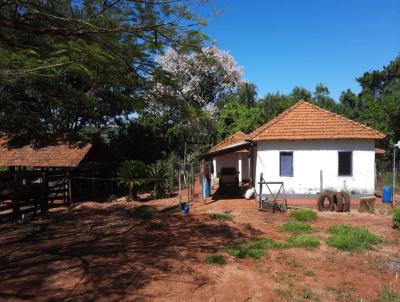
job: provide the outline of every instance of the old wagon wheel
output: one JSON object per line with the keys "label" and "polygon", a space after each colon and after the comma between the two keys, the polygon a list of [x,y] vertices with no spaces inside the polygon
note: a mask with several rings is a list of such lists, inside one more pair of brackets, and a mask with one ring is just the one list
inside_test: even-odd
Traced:
{"label": "old wagon wheel", "polygon": [[341,193],[343,200],[343,212],[346,212],[350,210],[351,203],[349,194],[347,192],[343,191],[339,192]]}
{"label": "old wagon wheel", "polygon": [[343,210],[344,205],[343,200],[342,194],[339,192],[335,192],[331,194],[335,204],[335,211],[338,212],[342,212]]}
{"label": "old wagon wheel", "polygon": [[[318,209],[320,211],[332,211],[334,206],[333,200],[332,199],[330,195],[326,193],[321,193],[317,201]],[[326,198],[328,200],[328,204],[326,206],[325,203]]]}

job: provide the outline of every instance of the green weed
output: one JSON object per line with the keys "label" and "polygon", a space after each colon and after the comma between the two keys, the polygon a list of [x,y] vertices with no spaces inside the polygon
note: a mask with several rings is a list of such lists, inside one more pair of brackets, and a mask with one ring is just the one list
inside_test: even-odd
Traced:
{"label": "green weed", "polygon": [[400,230],[400,208],[394,208],[392,214],[393,212],[393,219],[392,217],[393,223],[393,227]]}
{"label": "green weed", "polygon": [[317,213],[311,210],[305,209],[300,209],[291,213],[292,218],[293,218],[298,221],[305,222],[313,220],[315,220],[317,216]]}
{"label": "green weed", "polygon": [[299,236],[294,236],[289,238],[288,241],[288,246],[291,247],[297,247],[314,248],[318,247],[320,244],[320,242],[316,237],[307,235],[297,235]]}
{"label": "green weed", "polygon": [[284,224],[280,227],[280,231],[284,231],[289,232],[294,234],[307,233],[312,231],[312,230],[311,226],[307,223],[302,221],[290,221]]}
{"label": "green weed", "polygon": [[206,257],[205,262],[208,264],[224,265],[228,263],[227,262],[223,255],[219,255],[218,254],[214,255],[210,255]]}
{"label": "green weed", "polygon": [[389,287],[384,287],[381,292],[379,296],[379,301],[382,302],[400,302],[400,294],[396,292],[393,288]]}
{"label": "green weed", "polygon": [[334,247],[341,250],[360,250],[371,249],[373,245],[374,245],[379,243],[383,241],[377,236],[369,232],[367,229],[345,225],[337,225],[330,228],[329,232],[333,234],[332,236],[328,238],[327,243],[329,246]]}
{"label": "green weed", "polygon": [[303,292],[303,298],[306,300],[319,301],[320,301],[320,297],[316,294],[311,291],[311,289],[304,289]]}

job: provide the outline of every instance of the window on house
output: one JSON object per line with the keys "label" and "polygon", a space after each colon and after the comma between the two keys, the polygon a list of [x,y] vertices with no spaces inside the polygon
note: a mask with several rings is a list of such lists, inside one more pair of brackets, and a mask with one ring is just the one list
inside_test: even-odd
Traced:
{"label": "window on house", "polygon": [[292,177],[293,175],[293,152],[280,152],[280,176],[285,176]]}
{"label": "window on house", "polygon": [[352,152],[350,151],[339,151],[338,154],[338,175],[341,176],[352,176]]}

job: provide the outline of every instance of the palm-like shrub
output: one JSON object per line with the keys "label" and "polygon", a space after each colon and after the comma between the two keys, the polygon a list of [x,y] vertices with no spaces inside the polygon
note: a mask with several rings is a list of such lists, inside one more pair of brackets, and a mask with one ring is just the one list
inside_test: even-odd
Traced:
{"label": "palm-like shrub", "polygon": [[152,193],[153,197],[157,199],[165,197],[168,191],[169,185],[169,173],[167,164],[163,161],[159,160],[158,161],[152,164],[147,167],[147,173],[149,178],[149,182],[153,187]]}
{"label": "palm-like shrub", "polygon": [[129,193],[128,198],[132,198],[135,200],[137,197],[137,192],[138,188],[144,184],[145,182],[144,178],[146,177],[146,166],[144,162],[136,160],[125,160],[120,166],[117,172],[117,176],[120,181],[119,183],[125,185],[128,189]]}

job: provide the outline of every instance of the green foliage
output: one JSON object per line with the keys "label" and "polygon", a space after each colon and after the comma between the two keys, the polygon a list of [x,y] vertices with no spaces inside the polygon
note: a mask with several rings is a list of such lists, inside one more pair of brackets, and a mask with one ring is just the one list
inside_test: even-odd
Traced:
{"label": "green foliage", "polygon": [[347,251],[356,250],[360,250],[371,249],[375,245],[383,241],[377,236],[371,233],[367,229],[345,225],[337,225],[330,228],[329,231],[333,235],[328,238],[327,243],[329,246],[334,247],[341,250],[349,250]]}
{"label": "green foliage", "polygon": [[128,187],[129,193],[129,198],[136,198],[137,193],[137,189],[145,183],[146,171],[146,166],[143,161],[131,160],[127,160],[122,163],[118,169],[117,174],[120,183]]}
{"label": "green foliage", "polygon": [[289,221],[281,226],[279,230],[284,231],[296,234],[303,233],[311,232],[312,230],[311,226],[307,223],[302,221]]}
{"label": "green foliage", "polygon": [[152,219],[157,212],[157,210],[153,207],[145,205],[143,205],[138,207],[137,207],[133,210],[132,215],[132,216],[136,218],[141,219],[147,220]]}
{"label": "green foliage", "polygon": [[238,102],[231,102],[226,104],[221,110],[217,122],[217,134],[218,138],[222,139],[236,132],[241,131],[248,133],[254,130],[262,124],[265,120],[263,116],[262,111],[257,107],[249,107],[245,105]]}
{"label": "green foliage", "polygon": [[291,213],[292,218],[293,218],[298,221],[303,222],[312,221],[310,220],[315,220],[317,216],[317,213],[314,211],[306,209],[300,209]]}
{"label": "green foliage", "polygon": [[147,167],[147,175],[149,179],[148,183],[152,185],[153,188],[152,193],[153,197],[157,199],[165,197],[167,195],[169,187],[169,174],[168,167],[165,161],[159,160],[152,164]]}
{"label": "green foliage", "polygon": [[399,231],[400,229],[400,208],[394,208],[392,212],[393,216],[392,221],[393,219],[393,224],[394,228],[398,229]]}
{"label": "green foliage", "polygon": [[379,298],[379,302],[400,302],[400,294],[396,292],[393,288],[387,286],[385,287],[384,287],[380,293]]}
{"label": "green foliage", "polygon": [[233,215],[229,213],[211,213],[207,215],[210,219],[217,220],[233,220]]}
{"label": "green foliage", "polygon": [[149,75],[154,73],[158,66],[154,59],[155,55],[162,53],[166,47],[173,45],[183,51],[198,49],[206,38],[199,31],[205,22],[191,10],[197,5],[190,4],[183,0],[171,2],[160,1],[156,2],[120,1],[114,3],[99,0],[89,1],[12,1],[2,3],[0,13],[0,36],[4,38],[0,46],[0,130],[12,135],[19,135],[37,139],[81,135],[86,127],[102,128],[120,124],[130,113],[139,111],[145,107],[145,91],[153,84],[149,79]]}
{"label": "green foliage", "polygon": [[307,235],[298,235],[296,236],[290,237],[288,240],[288,247],[297,247],[314,248],[318,247],[320,244],[319,240],[316,237]]}
{"label": "green foliage", "polygon": [[206,257],[205,262],[208,264],[224,265],[228,263],[223,255],[210,255]]}

